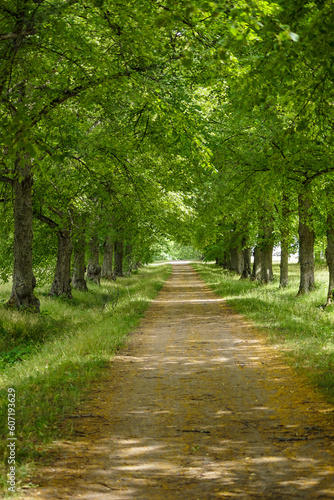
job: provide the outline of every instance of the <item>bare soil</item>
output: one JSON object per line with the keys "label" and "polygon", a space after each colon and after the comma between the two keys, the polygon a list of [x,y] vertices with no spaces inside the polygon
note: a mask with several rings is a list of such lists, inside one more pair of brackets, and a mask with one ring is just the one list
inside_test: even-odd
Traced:
{"label": "bare soil", "polygon": [[173,273],[149,308],[140,328],[131,335],[128,345],[113,359],[106,379],[94,386],[90,396],[66,422],[73,424],[73,439],[54,443],[47,463],[38,469],[32,481],[40,486],[23,494],[24,499],[186,500],[233,499],[321,499],[334,498],[334,408],[326,404],[312,388],[283,361],[279,353],[252,326],[227,306],[224,300],[213,294],[189,265],[173,265]]}

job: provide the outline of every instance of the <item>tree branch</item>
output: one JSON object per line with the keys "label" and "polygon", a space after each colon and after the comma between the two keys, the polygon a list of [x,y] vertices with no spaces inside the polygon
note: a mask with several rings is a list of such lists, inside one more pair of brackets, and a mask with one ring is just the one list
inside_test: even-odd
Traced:
{"label": "tree branch", "polygon": [[35,29],[32,29],[28,30],[23,30],[19,33],[12,32],[10,33],[4,34],[0,34],[0,42],[4,40],[12,39],[17,38],[22,38],[27,36],[36,34],[36,30]]}
{"label": "tree branch", "polygon": [[9,184],[13,186],[14,182],[14,180],[10,178],[4,176],[0,176],[0,182],[4,182]]}
{"label": "tree branch", "polygon": [[33,212],[33,216],[37,219],[44,223],[45,223],[54,229],[59,229],[59,225],[54,221],[48,217],[34,210]]}

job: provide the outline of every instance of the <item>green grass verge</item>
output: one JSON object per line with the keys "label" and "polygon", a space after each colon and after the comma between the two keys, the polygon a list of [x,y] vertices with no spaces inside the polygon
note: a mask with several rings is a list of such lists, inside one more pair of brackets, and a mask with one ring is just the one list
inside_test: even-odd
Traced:
{"label": "green grass verge", "polygon": [[[90,383],[103,376],[103,372],[115,352],[124,342],[128,334],[136,328],[147,307],[171,272],[171,265],[163,265],[154,267],[146,267],[128,278],[121,278],[114,282],[103,282],[101,287],[91,284],[88,292],[73,292],[74,299],[70,301],[65,299],[48,297],[46,289],[36,290],[36,294],[41,300],[41,314],[19,313],[0,308],[0,445],[2,458],[0,476],[0,490],[3,496],[10,495],[7,489],[8,459],[8,388],[14,388],[16,396],[15,409],[16,465],[16,486],[19,490],[21,482],[26,482],[35,461],[41,460],[46,452],[46,444],[60,436],[58,423],[74,408],[87,392]],[[0,287],[0,299],[3,303],[10,295],[9,285]]]}
{"label": "green grass verge", "polygon": [[314,385],[324,393],[327,400],[334,404],[334,306],[329,306],[322,310],[320,306],[326,302],[328,283],[328,272],[325,266],[317,266],[316,273],[316,287],[314,291],[308,294],[297,297],[300,276],[298,263],[289,265],[289,286],[284,289],[279,289],[279,265],[274,265],[274,271],[275,279],[271,284],[265,285],[247,280],[240,280],[239,276],[234,273],[223,270],[212,264],[192,264],[213,291],[224,298],[237,311],[252,320],[254,324],[264,332],[271,341],[281,348],[293,366],[307,375]]}

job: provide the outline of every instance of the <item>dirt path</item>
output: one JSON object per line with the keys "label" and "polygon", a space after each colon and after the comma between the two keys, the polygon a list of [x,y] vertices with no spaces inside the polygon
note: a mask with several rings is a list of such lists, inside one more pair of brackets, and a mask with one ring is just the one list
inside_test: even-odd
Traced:
{"label": "dirt path", "polygon": [[268,346],[258,334],[209,290],[189,265],[175,265],[173,273],[149,309],[140,327],[131,337],[128,347],[115,357],[107,379],[95,389],[91,397],[72,419],[75,440],[56,443],[49,461],[34,480],[42,486],[26,495],[25,499],[185,500],[234,499],[317,499],[334,498],[334,431],[333,408],[327,405],[281,361],[274,348]]}

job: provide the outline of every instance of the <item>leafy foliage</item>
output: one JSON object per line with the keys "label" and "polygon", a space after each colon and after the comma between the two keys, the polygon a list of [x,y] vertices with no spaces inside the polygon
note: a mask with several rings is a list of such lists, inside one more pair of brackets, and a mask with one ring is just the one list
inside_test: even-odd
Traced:
{"label": "leafy foliage", "polygon": [[163,3],[150,0],[115,2],[110,0],[64,1],[18,1],[14,5],[4,0],[0,13],[0,92],[0,136],[2,175],[6,188],[2,231],[10,236],[3,243],[1,278],[6,282],[12,270],[11,246],[12,238],[10,185],[17,174],[16,163],[23,152],[29,159],[34,177],[33,197],[35,220],[34,267],[38,281],[50,280],[55,264],[57,232],[66,226],[78,231],[75,220],[83,216],[87,227],[98,229],[101,249],[108,233],[132,247],[137,261],[148,262],[155,253],[154,247],[166,238],[188,245],[194,245],[211,257],[236,245],[252,247],[259,243],[264,220],[272,220],[274,242],[278,244],[287,225],[291,246],[297,237],[297,197],[309,185],[318,211],[312,215],[318,239],[325,238],[328,204],[320,202],[323,187],[332,183],[333,161],[332,107],[333,61],[329,55],[334,42],[331,27],[334,14],[332,2],[295,2],[290,0],[251,2],[219,2],[169,0]]}

